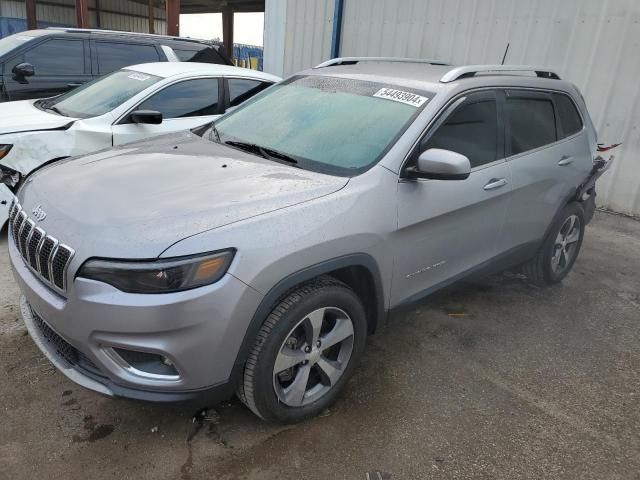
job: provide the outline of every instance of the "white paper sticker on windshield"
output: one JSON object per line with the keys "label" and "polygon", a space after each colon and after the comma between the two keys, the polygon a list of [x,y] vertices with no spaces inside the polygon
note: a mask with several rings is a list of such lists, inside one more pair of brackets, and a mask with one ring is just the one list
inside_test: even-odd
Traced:
{"label": "white paper sticker on windshield", "polygon": [[416,108],[421,106],[430,99],[420,95],[405,91],[388,88],[381,88],[372,96],[399,102],[416,107]]}
{"label": "white paper sticker on windshield", "polygon": [[135,73],[135,72],[129,75],[128,74],[128,78],[133,79],[139,81],[144,81],[149,79],[151,77],[150,76],[139,73]]}

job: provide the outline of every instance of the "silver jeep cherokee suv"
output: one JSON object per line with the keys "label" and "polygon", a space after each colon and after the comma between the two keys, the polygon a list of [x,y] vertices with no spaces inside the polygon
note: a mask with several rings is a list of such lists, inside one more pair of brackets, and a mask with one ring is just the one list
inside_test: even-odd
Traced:
{"label": "silver jeep cherokee suv", "polygon": [[292,422],[318,413],[335,399],[362,355],[366,338],[384,322],[389,309],[415,300],[472,273],[521,265],[533,283],[558,283],[572,268],[594,208],[595,180],[608,164],[596,158],[596,133],[578,89],[544,68],[493,66],[453,67],[421,60],[346,58],[331,60],[268,89],[204,130],[173,134],[65,161],[43,169],[25,182],[10,213],[9,253],[22,294],[22,315],[33,340],[55,366],[75,382],[103,394],[155,401],[191,400],[214,402],[236,393],[255,414],[270,421]]}

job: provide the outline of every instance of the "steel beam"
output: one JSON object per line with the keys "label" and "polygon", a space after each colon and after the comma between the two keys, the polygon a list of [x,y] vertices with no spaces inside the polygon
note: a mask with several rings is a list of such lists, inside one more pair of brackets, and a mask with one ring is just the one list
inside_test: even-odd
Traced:
{"label": "steel beam", "polygon": [[89,19],[88,0],[75,0],[76,18],[77,27],[82,28],[89,28]]}
{"label": "steel beam", "polygon": [[149,33],[154,34],[155,32],[155,19],[154,4],[154,0],[149,0],[148,7],[149,32]]}
{"label": "steel beam", "polygon": [[175,36],[179,36],[179,26],[180,4],[180,0],[165,0],[166,15],[167,35]]}
{"label": "steel beam", "polygon": [[26,0],[26,6],[27,28],[28,30],[37,29],[36,4],[36,0]]}
{"label": "steel beam", "polygon": [[225,7],[222,12],[223,38],[224,50],[227,56],[233,61],[233,48],[234,40],[233,42],[234,32],[234,10],[230,7]]}
{"label": "steel beam", "polygon": [[340,53],[342,23],[344,0],[334,0],[334,9],[333,22],[331,50],[331,58],[335,58],[339,57]]}

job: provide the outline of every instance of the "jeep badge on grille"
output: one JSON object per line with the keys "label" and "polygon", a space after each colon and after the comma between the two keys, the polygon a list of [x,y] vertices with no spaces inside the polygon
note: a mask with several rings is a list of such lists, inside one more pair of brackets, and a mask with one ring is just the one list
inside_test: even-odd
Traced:
{"label": "jeep badge on grille", "polygon": [[42,208],[40,204],[33,208],[32,212],[36,221],[40,222],[43,221],[46,217],[46,213]]}

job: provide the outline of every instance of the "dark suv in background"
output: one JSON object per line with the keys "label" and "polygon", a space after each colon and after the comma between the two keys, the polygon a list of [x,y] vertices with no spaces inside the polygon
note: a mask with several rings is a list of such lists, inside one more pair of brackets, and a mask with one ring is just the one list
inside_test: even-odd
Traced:
{"label": "dark suv in background", "polygon": [[161,61],[187,61],[228,65],[233,64],[220,50],[220,46],[205,41],[156,35],[98,30],[48,28],[19,33],[0,39],[0,102],[48,97],[60,94],[97,77],[130,65]]}

